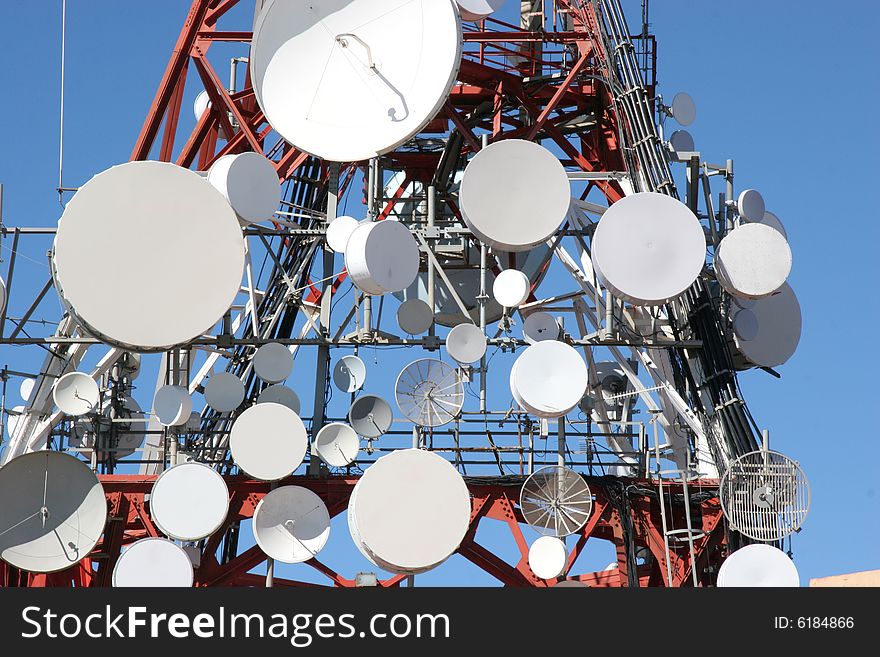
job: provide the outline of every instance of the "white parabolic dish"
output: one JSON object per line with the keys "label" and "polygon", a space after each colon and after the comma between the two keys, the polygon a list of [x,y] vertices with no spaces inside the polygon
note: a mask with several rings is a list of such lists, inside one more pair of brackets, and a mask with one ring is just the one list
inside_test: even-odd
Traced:
{"label": "white parabolic dish", "polygon": [[226,313],[240,288],[244,264],[244,244],[238,219],[225,198],[196,173],[165,162],[131,162],[101,172],[81,187],[68,203],[59,222],[53,251],[53,275],[60,295],[83,326],[100,340],[135,351],[158,351],[189,342],[211,328]]}
{"label": "white parabolic dish", "polygon": [[478,361],[485,355],[487,347],[487,339],[482,329],[474,324],[464,323],[453,328],[446,337],[446,349],[450,356],[459,363],[468,364]]}
{"label": "white parabolic dish", "polygon": [[468,529],[471,509],[469,491],[462,477],[450,463],[438,455],[424,450],[407,449],[396,451],[379,459],[367,469],[355,488],[349,503],[349,525],[355,544],[379,566],[391,572],[418,573],[438,566],[457,549]]}
{"label": "white parabolic dish", "polygon": [[747,223],[735,228],[722,239],[715,253],[715,271],[719,273],[718,280],[728,293],[740,297],[756,299],[768,296],[781,287],[789,275],[792,265],[792,253],[784,236],[777,230],[767,225],[755,223]]}
{"label": "white parabolic dish", "polygon": [[326,505],[320,497],[308,489],[296,486],[284,486],[271,491],[258,503],[253,516],[253,532],[257,543],[266,554],[276,560],[286,563],[301,563],[314,557],[328,542],[330,531],[330,517]]}
{"label": "white parabolic dish", "polygon": [[418,298],[412,298],[403,302],[399,307],[397,313],[397,320],[401,330],[410,335],[418,335],[428,330],[434,321],[434,313],[430,306],[424,301]]}
{"label": "white parabolic dish", "polygon": [[190,462],[177,465],[163,472],[154,483],[150,498],[150,513],[158,528],[169,537],[184,541],[194,541],[211,535],[220,528],[227,515],[229,506],[229,492],[223,477],[213,469],[201,463]]}
{"label": "white parabolic dish", "polygon": [[286,406],[299,415],[301,408],[301,402],[296,392],[289,387],[279,384],[275,384],[264,389],[260,394],[258,398],[258,403],[277,403]]}
{"label": "white parabolic dish", "polygon": [[353,231],[345,247],[345,264],[354,284],[363,291],[369,294],[380,295],[390,292],[399,292],[408,287],[417,277],[419,266],[419,250],[415,240],[407,227],[399,222],[386,220],[375,222],[364,222]]}
{"label": "white parabolic dish", "polygon": [[332,374],[333,382],[342,392],[351,393],[361,389],[364,385],[367,374],[366,364],[356,355],[350,354],[341,358],[334,366]]}
{"label": "white parabolic dish", "polygon": [[593,262],[601,283],[618,297],[637,305],[657,306],[675,298],[688,289],[698,276],[705,262],[706,242],[703,230],[698,220],[688,207],[672,197],[657,193],[643,192],[628,196],[611,205],[601,218],[592,239]]}
{"label": "white parabolic dish", "polygon": [[122,552],[113,569],[112,578],[112,587],[192,587],[194,576],[192,563],[186,552],[179,546],[167,539],[152,537],[138,540]]}
{"label": "white parabolic dish", "polygon": [[248,152],[221,156],[209,169],[207,179],[227,200],[242,222],[246,224],[255,223],[271,219],[278,208],[280,192],[280,185],[278,175],[273,165],[262,153]]}
{"label": "white parabolic dish", "polygon": [[561,575],[565,568],[568,556],[565,544],[561,539],[551,536],[541,536],[529,547],[528,558],[528,564],[533,573],[541,579],[553,579]]}
{"label": "white parabolic dish", "polygon": [[434,118],[447,98],[457,76],[462,47],[461,22],[452,0],[409,2],[398,0],[315,0],[306,4],[296,0],[276,0],[266,2],[255,24],[250,57],[250,69],[257,100],[271,126],[293,146],[323,159],[338,162],[362,161],[390,151],[409,140]]}
{"label": "white parabolic dish", "polygon": [[256,374],[263,380],[272,384],[280,383],[289,376],[293,368],[293,356],[288,348],[284,345],[275,342],[262,345],[256,352],[253,358],[253,367]]}
{"label": "white parabolic dish", "polygon": [[101,537],[107,517],[107,505],[102,486],[95,475],[84,463],[69,455],[54,451],[39,451],[25,454],[10,461],[0,469],[0,557],[9,564],[30,572],[55,572],[72,566],[91,552]]}
{"label": "white parabolic dish", "polygon": [[459,199],[462,215],[467,226],[480,240],[494,248],[514,252],[528,250],[553,236],[567,215],[571,200],[571,189],[565,169],[555,155],[539,144],[523,140],[509,139],[494,143],[483,149],[470,161],[464,171],[459,194]]}
{"label": "white parabolic dish", "polygon": [[299,416],[286,406],[274,403],[260,403],[246,410],[235,421],[230,432],[229,445],[234,462],[245,472],[256,479],[268,481],[278,480],[290,474],[300,466],[304,459],[308,443],[306,428]]}
{"label": "white parabolic dish", "polygon": [[531,292],[531,284],[527,275],[519,270],[513,269],[507,269],[499,273],[493,284],[493,295],[496,301],[502,306],[508,308],[517,308],[528,299]]}
{"label": "white parabolic dish", "polygon": [[527,316],[523,323],[523,334],[524,338],[528,343],[533,344],[537,342],[548,340],[558,340],[561,330],[558,322],[551,314],[544,312],[535,312]]}
{"label": "white parabolic dish", "polygon": [[156,392],[153,404],[153,411],[162,426],[180,426],[188,421],[192,412],[192,399],[187,389],[181,386],[164,385]]}
{"label": "white parabolic dish", "polygon": [[775,293],[758,301],[747,311],[752,313],[757,326],[748,330],[755,336],[750,339],[736,338],[736,345],[740,352],[752,363],[761,367],[773,367],[785,363],[796,351],[801,336],[802,318],[799,303],[791,287],[786,283]]}
{"label": "white parabolic dish", "polygon": [[343,467],[355,461],[360,449],[360,438],[352,427],[339,422],[326,425],[319,431],[314,441],[313,450],[329,465],[335,467]]}
{"label": "white parabolic dish", "polygon": [[204,394],[207,404],[219,412],[230,412],[236,409],[243,402],[245,395],[245,389],[243,384],[237,376],[229,372],[220,372],[212,375],[206,384]]}
{"label": "white parabolic dish", "polygon": [[504,4],[505,0],[456,0],[462,19],[466,21],[478,21],[485,18],[499,9]]}
{"label": "white parabolic dish", "polygon": [[513,397],[524,409],[540,417],[548,418],[559,417],[571,411],[582,400],[588,385],[588,369],[583,359],[577,351],[569,345],[558,341],[542,341],[529,346],[516,360],[511,370],[510,379],[510,386]]}
{"label": "white parabolic dish", "polygon": [[391,427],[393,420],[393,412],[387,401],[375,395],[362,395],[353,402],[348,413],[349,422],[359,435],[369,438],[377,438],[384,434]]}
{"label": "white parabolic dish", "polygon": [[344,253],[346,245],[353,231],[357,228],[360,223],[357,219],[347,216],[341,216],[334,219],[327,225],[326,232],[326,240],[327,244],[331,250],[337,253]]}
{"label": "white parabolic dish", "polygon": [[53,388],[53,400],[58,408],[67,415],[76,416],[85,414],[93,410],[98,404],[100,397],[100,392],[96,381],[88,374],[80,372],[69,372],[58,379]]}
{"label": "white parabolic dish", "polygon": [[737,208],[741,217],[750,222],[762,222],[766,209],[764,200],[762,196],[757,190],[751,189],[746,189],[737,197]]}
{"label": "white parabolic dish", "polygon": [[782,551],[775,547],[765,544],[751,544],[737,550],[726,558],[719,571],[717,583],[718,587],[798,587],[800,583],[798,571],[792,560]]}

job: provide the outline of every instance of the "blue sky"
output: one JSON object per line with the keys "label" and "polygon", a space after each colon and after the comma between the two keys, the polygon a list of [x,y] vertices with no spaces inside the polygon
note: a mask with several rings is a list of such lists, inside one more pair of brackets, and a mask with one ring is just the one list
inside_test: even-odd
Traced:
{"label": "blue sky", "polygon": [[[872,334],[880,318],[870,290],[878,279],[877,243],[880,231],[869,192],[875,183],[875,157],[880,141],[874,128],[880,92],[873,70],[880,57],[875,28],[880,13],[870,1],[836,3],[834,12],[821,2],[718,2],[670,0],[652,3],[652,28],[659,41],[659,88],[667,99],[684,89],[697,100],[698,119],[690,129],[706,161],[735,160],[737,189],[756,187],[786,226],[795,259],[790,281],[798,295],[804,316],[803,335],[798,353],[781,369],[781,381],[759,371],[741,375],[748,403],[759,424],[770,428],[773,447],[800,461],[811,481],[812,509],[802,533],[793,539],[795,558],[804,582],[811,577],[880,567],[880,465],[872,453],[876,438],[870,420],[877,406],[871,376],[876,360]],[[65,156],[65,186],[76,186],[111,165],[127,160],[188,8],[186,0],[154,0],[149,3],[69,0]],[[12,2],[0,1],[0,39],[10,60],[4,68],[4,99],[0,104],[0,180],[5,186],[4,222],[11,225],[54,225],[60,214],[57,193],[60,1]],[[10,314],[17,317],[48,274],[45,255],[50,240],[32,237],[20,254]],[[460,560],[422,579],[426,583],[492,583]],[[358,559],[343,524],[335,527],[330,560]],[[0,365],[33,369],[39,353],[2,347]],[[199,85],[193,72],[183,121],[193,120],[189,108]],[[589,558],[601,569],[612,557],[601,550]],[[633,31],[637,30],[637,2],[627,2]],[[511,550],[499,537],[486,536],[503,555]],[[41,316],[57,320],[58,312],[49,303]],[[5,238],[0,256],[7,263],[11,239]],[[239,8],[237,17],[249,26],[248,12]],[[6,404],[16,404],[16,384]]]}

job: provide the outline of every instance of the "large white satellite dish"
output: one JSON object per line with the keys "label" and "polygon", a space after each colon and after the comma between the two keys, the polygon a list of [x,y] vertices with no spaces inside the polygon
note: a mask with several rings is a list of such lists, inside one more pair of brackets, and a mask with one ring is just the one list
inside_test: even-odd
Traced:
{"label": "large white satellite dish", "polygon": [[568,557],[566,546],[562,540],[553,536],[541,536],[533,542],[529,549],[528,556],[528,564],[533,573],[541,579],[554,579],[558,577],[564,572]]}
{"label": "large white satellite dish", "polygon": [[96,382],[90,375],[80,372],[71,372],[64,375],[57,380],[53,388],[53,400],[58,408],[67,415],[76,416],[85,414],[93,410],[98,404],[100,397],[100,391]]}
{"label": "large white satellite dish", "polygon": [[535,471],[523,484],[520,494],[520,508],[526,522],[539,532],[545,535],[559,537],[570,535],[584,526],[592,511],[593,503],[591,490],[582,476],[571,469],[561,466],[548,466]]}
{"label": "large white satellite dish", "polygon": [[792,256],[790,248],[784,236],[774,228],[763,224],[753,223],[746,223],[735,228],[722,239],[715,253],[715,268],[719,282],[729,293],[739,297],[756,299],[768,296],[781,287],[789,275],[792,265]]}
{"label": "large white satellite dish", "polygon": [[751,332],[755,335],[750,339],[735,339],[736,347],[749,362],[760,367],[774,367],[785,363],[796,351],[800,339],[802,322],[800,306],[794,292],[787,282],[775,293],[756,301],[749,310],[753,315],[758,328]]}
{"label": "large white satellite dish", "polygon": [[18,568],[32,572],[55,572],[72,566],[92,552],[101,537],[107,517],[107,504],[102,486],[95,475],[84,463],[69,455],[54,451],[39,451],[25,454],[10,461],[0,469],[0,558]]}
{"label": "large white satellite dish", "polygon": [[293,356],[287,346],[275,342],[262,345],[255,353],[252,361],[255,373],[263,380],[271,384],[279,383],[289,376],[293,367]]}
{"label": "large white satellite dish", "polygon": [[393,421],[393,414],[390,405],[383,398],[373,395],[362,395],[351,404],[348,414],[349,423],[358,434],[367,438],[378,438],[389,430]]}
{"label": "large white satellite dish", "polygon": [[413,298],[405,301],[400,305],[397,311],[397,320],[401,330],[410,335],[417,335],[423,333],[429,329],[434,321],[434,312],[426,302],[418,298]]}
{"label": "large white satellite dish", "polygon": [[687,290],[696,279],[705,264],[706,240],[703,230],[697,218],[686,205],[669,196],[651,192],[642,192],[625,197],[610,206],[602,216],[592,239],[592,257],[600,282],[618,297],[637,305],[655,306],[664,304]]}
{"label": "large white satellite dish", "polygon": [[229,435],[229,447],[234,461],[243,471],[254,478],[266,481],[275,481],[289,475],[301,465],[304,459],[308,443],[307,431],[300,417],[289,408],[280,404],[272,403],[260,403],[246,410],[235,420]]}
{"label": "large white satellite dish", "polygon": [[360,289],[369,294],[380,295],[390,292],[398,292],[408,287],[417,277],[419,265],[419,250],[415,240],[407,227],[398,221],[364,222],[353,231],[345,247],[345,264],[353,283]]}
{"label": "large white satellite dish", "polygon": [[265,554],[276,560],[285,563],[301,563],[314,557],[328,542],[330,531],[330,518],[328,510],[322,499],[309,489],[296,486],[284,486],[271,491],[258,503],[253,515],[253,531],[256,542]]}
{"label": "large white satellite dish", "polygon": [[460,188],[459,199],[462,215],[468,227],[481,241],[495,248],[507,251],[525,251],[545,241],[554,235],[567,215],[571,200],[571,188],[564,168],[556,156],[539,144],[522,140],[509,139],[494,143],[480,151],[470,162],[465,169]]}
{"label": "large white satellite dish", "polygon": [[229,511],[229,492],[223,477],[212,468],[198,462],[189,462],[177,465],[163,472],[156,480],[152,488],[150,498],[150,513],[157,527],[169,537],[184,541],[195,541],[211,535],[221,527]]}
{"label": "large white satellite dish", "polygon": [[671,108],[671,113],[676,122],[683,126],[689,126],[696,120],[696,107],[693,98],[688,94],[684,92],[679,92],[674,96]]}
{"label": "large white satellite dish", "polygon": [[[116,166],[97,175],[80,188],[66,206],[58,227],[54,244],[53,275],[60,295],[83,326],[100,340],[134,351],[159,351],[188,342],[207,331],[223,317],[240,289],[244,264],[244,244],[238,219],[224,197],[196,173],[169,163],[138,161]],[[98,253],[101,257],[82,257]]]}
{"label": "large white satellite dish", "polygon": [[550,418],[563,416],[576,407],[586,392],[589,380],[587,367],[581,355],[570,345],[557,341],[542,341],[527,347],[514,363],[510,375],[510,389],[515,400],[527,411],[540,417]]}
{"label": "large white satellite dish", "polygon": [[487,347],[487,339],[482,329],[474,324],[464,323],[453,328],[446,337],[446,349],[450,356],[460,364],[470,364],[478,361],[485,355]]}
{"label": "large white satellite dish", "polygon": [[523,323],[523,336],[525,341],[531,344],[547,340],[558,340],[561,333],[561,329],[555,317],[548,313],[540,311],[531,314],[526,317]]}
{"label": "large white satellite dish", "polygon": [[362,388],[365,382],[367,374],[366,366],[361,358],[355,355],[351,354],[343,357],[337,361],[333,368],[332,377],[334,384],[343,392],[348,393],[352,393]]}
{"label": "large white satellite dish", "polygon": [[247,152],[222,156],[209,169],[207,179],[227,200],[241,221],[247,224],[270,220],[278,208],[280,185],[278,175],[272,163],[261,153]]}
{"label": "large white satellite dish", "polygon": [[718,576],[718,587],[798,587],[800,583],[799,573],[792,560],[783,552],[777,548],[766,544],[752,544],[741,548],[729,555],[722,564]]}
{"label": "large white satellite dish", "polygon": [[229,372],[219,372],[212,375],[206,384],[204,394],[206,403],[218,412],[231,412],[238,408],[244,399],[245,395],[245,388],[238,376]]}
{"label": "large white satellite dish", "polygon": [[464,401],[464,388],[458,370],[445,362],[433,359],[420,359],[406,366],[398,376],[395,386],[395,397],[398,405],[405,417],[419,426],[436,427],[449,423],[460,414]]}
{"label": "large white satellite dish", "polygon": [[256,21],[250,56],[250,72],[258,102],[271,126],[294,147],[329,161],[348,162],[367,160],[397,148],[419,132],[437,114],[456,80],[462,49],[461,21],[452,1],[404,2],[397,0],[340,0],[303,4],[297,0],[276,0],[266,3]]}
{"label": "large white satellite dish", "polygon": [[163,538],[150,537],[136,541],[121,553],[113,569],[112,578],[112,587],[172,587],[187,588],[192,586],[194,578],[193,566],[189,556],[182,548],[171,541]]}
{"label": "large white satellite dish", "polygon": [[501,8],[506,0],[456,0],[462,20],[474,22],[484,19]]}
{"label": "large white satellite dish", "polygon": [[334,219],[328,224],[325,235],[327,244],[332,251],[344,254],[346,245],[354,230],[359,226],[360,222],[355,218],[348,216],[341,216]]}
{"label": "large white satellite dish", "polygon": [[447,460],[431,452],[415,449],[406,449],[393,452],[379,459],[367,469],[352,493],[348,508],[349,526],[355,543],[374,563],[391,572],[414,574],[428,570],[441,564],[457,549],[468,530],[471,508],[469,491],[461,475]]}
{"label": "large white satellite dish", "polygon": [[506,308],[516,308],[526,301],[531,293],[531,284],[527,275],[521,271],[514,269],[506,269],[496,276],[493,286],[493,295],[496,301],[502,306]]}
{"label": "large white satellite dish", "polygon": [[192,397],[184,386],[166,385],[157,390],[153,403],[153,411],[162,426],[180,426],[187,422],[192,412]]}
{"label": "large white satellite dish", "polygon": [[738,196],[736,204],[739,215],[746,220],[752,222],[762,222],[766,209],[764,200],[762,196],[757,190],[751,189],[746,189]]}
{"label": "large white satellite dish", "polygon": [[333,467],[344,467],[355,461],[360,449],[360,439],[357,433],[351,426],[338,422],[328,424],[321,428],[314,440],[313,449],[324,462]]}
{"label": "large white satellite dish", "polygon": [[257,398],[258,403],[277,403],[286,406],[299,415],[301,408],[300,399],[296,392],[289,387],[279,384],[275,384],[264,389]]}

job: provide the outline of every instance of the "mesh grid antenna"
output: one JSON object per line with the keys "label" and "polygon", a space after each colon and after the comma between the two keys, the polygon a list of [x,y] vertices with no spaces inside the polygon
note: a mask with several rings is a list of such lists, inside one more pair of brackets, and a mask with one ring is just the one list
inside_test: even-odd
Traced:
{"label": "mesh grid antenna", "polygon": [[722,477],[720,488],[721,505],[725,516],[733,529],[752,539],[766,542],[777,541],[799,530],[808,514],[810,498],[808,481],[798,463],[777,452],[767,449],[748,453],[733,461]]}
{"label": "mesh grid antenna", "polygon": [[570,535],[583,527],[590,515],[593,505],[592,494],[588,485],[581,475],[570,469],[562,466],[549,466],[538,470],[528,478],[521,489],[520,506],[525,520],[533,527],[542,534],[559,537]]}
{"label": "mesh grid antenna", "polygon": [[395,397],[399,407],[407,419],[420,426],[429,427],[441,426],[450,422],[460,413],[464,400],[464,390],[458,370],[445,362],[433,359],[420,359],[406,366],[399,375],[395,387]]}

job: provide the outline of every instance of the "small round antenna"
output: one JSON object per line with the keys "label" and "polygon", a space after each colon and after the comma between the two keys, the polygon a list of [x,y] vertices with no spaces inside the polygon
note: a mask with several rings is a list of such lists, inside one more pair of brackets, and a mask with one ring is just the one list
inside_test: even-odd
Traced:
{"label": "small round antenna", "polygon": [[765,202],[761,194],[757,190],[751,189],[745,189],[738,197],[736,202],[737,210],[740,216],[746,220],[752,222],[762,222],[766,210],[765,206]]}
{"label": "small round antenna", "polygon": [[399,307],[397,313],[397,320],[401,330],[410,335],[418,335],[428,330],[434,322],[434,313],[430,306],[424,301],[417,298],[405,300]]}
{"label": "small round antenna", "polygon": [[101,537],[107,519],[107,504],[102,486],[93,472],[83,463],[70,455],[55,451],[37,451],[18,456],[0,468],[0,524],[0,558],[15,567],[31,572],[54,572],[71,567],[91,553]]}
{"label": "small round antenna", "polygon": [[391,407],[383,398],[373,395],[362,395],[353,402],[348,413],[349,423],[358,435],[368,438],[378,438],[389,430],[393,421],[393,415]]}
{"label": "small round antenna", "polygon": [[581,475],[570,469],[560,466],[548,466],[538,470],[529,477],[523,485],[520,496],[520,506],[523,516],[527,523],[544,535],[559,537],[570,535],[583,527],[590,515],[593,505],[592,494],[589,487]]}
{"label": "small round antenna", "polygon": [[272,163],[261,153],[247,152],[221,156],[209,169],[207,179],[226,199],[241,221],[246,225],[271,220],[278,207],[280,191],[280,185],[278,175]]}
{"label": "small round antenna", "polygon": [[356,431],[348,425],[341,423],[331,423],[321,428],[314,441],[313,449],[324,462],[333,467],[343,467],[355,462],[360,449],[360,440]]}
{"label": "small round antenna", "polygon": [[450,356],[460,364],[470,364],[478,361],[485,355],[487,347],[487,340],[483,330],[474,324],[464,323],[453,328],[446,337],[446,349]]}
{"label": "small round antenna", "polygon": [[326,544],[330,534],[330,518],[328,510],[322,499],[309,489],[297,486],[284,486],[271,491],[258,503],[253,515],[253,531],[255,539],[260,548],[271,558],[284,563],[300,563],[314,558]]}
{"label": "small round antenna", "polygon": [[564,572],[568,556],[565,544],[562,540],[553,536],[542,536],[535,540],[529,549],[528,556],[529,567],[536,576],[542,579],[554,579],[558,577]]}
{"label": "small round antenna", "polygon": [[529,346],[515,361],[510,374],[510,390],[517,403],[528,412],[543,418],[551,418],[563,416],[576,407],[586,393],[589,380],[587,367],[583,359],[575,349],[569,345],[558,341],[542,341]]}
{"label": "small round antenna", "polygon": [[[32,378],[27,377],[22,379],[19,389],[20,398],[27,403],[30,399],[36,383],[36,380]],[[0,309],[2,309],[2,305],[0,305]]]}
{"label": "small round antenna", "polygon": [[755,319],[747,318],[757,326],[749,329],[748,335],[753,335],[752,339],[736,338],[736,347],[749,362],[760,367],[775,367],[788,361],[796,350],[800,339],[802,323],[801,310],[796,296],[789,284],[785,282],[776,293],[756,301],[749,310]]}
{"label": "small round antenna", "polygon": [[675,130],[669,138],[669,142],[673,150],[678,153],[691,152],[695,152],[695,143],[692,135],[687,130]]}
{"label": "small round antenna", "polygon": [[205,387],[204,396],[207,404],[219,412],[232,412],[240,406],[245,396],[245,388],[238,376],[228,372],[219,372],[211,376]]}
{"label": "small round antenna", "polygon": [[787,239],[787,233],[782,222],[777,215],[769,211],[765,211],[764,216],[761,223],[775,229]]}
{"label": "small round antenna", "polygon": [[517,308],[526,301],[531,293],[531,284],[527,275],[521,271],[514,269],[506,269],[496,276],[493,286],[493,295],[496,301],[502,306],[506,308]]}
{"label": "small round antenna", "polygon": [[192,399],[188,391],[185,387],[173,385],[164,385],[156,392],[153,404],[153,411],[162,426],[179,426],[186,423],[192,412]]}
{"label": "small round antenna", "polygon": [[300,399],[296,392],[286,386],[280,384],[276,384],[266,388],[262,391],[257,399],[258,403],[277,403],[287,407],[299,415],[301,408],[301,404]]}
{"label": "small round antenna", "polygon": [[600,282],[616,296],[636,305],[659,306],[679,296],[693,284],[705,264],[706,241],[702,226],[689,208],[678,200],[660,193],[642,192],[625,197],[611,205],[601,218],[592,239],[593,262]]}
{"label": "small round antenna", "polygon": [[307,431],[300,417],[289,408],[280,404],[272,403],[261,403],[245,410],[235,421],[230,432],[229,447],[234,461],[243,471],[254,478],[266,481],[276,481],[292,473],[302,464],[308,445]]}
{"label": "small round antenna", "polygon": [[150,537],[136,541],[121,553],[113,569],[112,578],[112,587],[170,587],[187,588],[192,586],[194,578],[193,565],[188,555],[182,548],[171,541],[163,538]]}
{"label": "small round antenna", "polygon": [[458,548],[469,527],[471,510],[470,493],[461,475],[447,460],[434,453],[417,449],[397,450],[380,458],[366,470],[351,495],[348,510],[349,527],[353,540],[363,554],[376,565],[391,572],[406,574],[418,574],[440,565]]}
{"label": "small round antenna", "polygon": [[672,116],[678,124],[687,127],[692,124],[696,119],[696,107],[693,98],[688,94],[684,92],[679,92],[674,97],[670,110]]}
{"label": "small round antenna", "polygon": [[566,217],[571,201],[571,187],[564,167],[554,154],[539,144],[517,139],[507,139],[492,144],[478,152],[465,168],[459,194],[459,199],[462,215],[467,226],[476,237],[493,248],[513,252],[526,251],[546,241],[555,234]]}
{"label": "small round antenna", "polygon": [[399,292],[411,285],[418,275],[419,263],[419,249],[414,237],[406,226],[396,221],[385,221],[371,222],[361,223],[352,233],[345,247],[345,264],[353,283],[361,290],[369,294],[380,295],[391,292]]}
{"label": "small round antenna", "polygon": [[339,390],[346,393],[352,393],[363,388],[367,374],[366,366],[361,358],[355,355],[346,355],[336,362],[332,375],[333,381]]}
{"label": "small round antenna", "polygon": [[346,245],[354,230],[359,226],[360,222],[355,218],[348,216],[341,216],[332,220],[328,225],[326,231],[326,241],[329,248],[336,253],[344,254]]}
{"label": "small round antenna", "polygon": [[395,397],[398,405],[405,417],[417,425],[427,427],[437,427],[447,424],[457,417],[461,411],[464,400],[464,389],[458,370],[445,362],[433,359],[420,359],[406,366],[398,376],[395,386]]}
{"label": "small round antenna", "polygon": [[768,296],[780,288],[785,282],[791,270],[792,264],[792,253],[784,236],[772,227],[757,223],[741,224],[728,233],[721,241],[715,253],[715,271],[720,274],[717,279],[728,293],[740,297],[756,299]]}
{"label": "small round antenna", "polygon": [[211,103],[209,95],[206,90],[202,90],[196,97],[193,104],[193,112],[195,120],[198,121],[202,118],[203,114],[211,107]]}
{"label": "small round antenna", "polygon": [[548,340],[558,340],[561,333],[560,327],[555,317],[548,313],[539,311],[531,314],[525,318],[523,325],[523,336],[526,342],[530,344]]}
{"label": "small round antenna", "polygon": [[799,530],[807,517],[810,501],[810,493],[807,478],[798,463],[777,452],[762,449],[742,456],[732,462],[722,477],[719,487],[722,508],[731,528],[752,539],[767,542],[777,541]]}
{"label": "small round antenna", "polygon": [[253,360],[254,371],[261,379],[271,384],[275,384],[285,380],[290,374],[293,368],[293,356],[287,347],[279,343],[268,343],[261,346],[254,355]]}
{"label": "small round antenna", "polygon": [[796,566],[787,554],[775,547],[763,544],[752,544],[741,548],[729,555],[722,564],[718,574],[717,587],[799,587],[800,579]]}
{"label": "small round antenna", "polygon": [[503,5],[506,0],[456,0],[462,20],[473,22],[479,21],[487,17],[491,14],[499,10]]}
{"label": "small round antenna", "polygon": [[221,527],[229,511],[229,492],[223,477],[213,469],[201,463],[190,462],[174,466],[162,473],[156,480],[151,490],[150,503],[150,513],[157,527],[169,537],[183,541],[196,541],[211,535]]}
{"label": "small round antenna", "polygon": [[79,372],[71,372],[64,375],[57,380],[53,389],[53,400],[58,408],[67,415],[74,416],[83,415],[93,410],[98,404],[100,397],[100,391],[96,382],[90,375]]}

